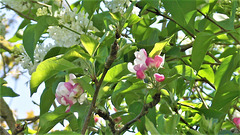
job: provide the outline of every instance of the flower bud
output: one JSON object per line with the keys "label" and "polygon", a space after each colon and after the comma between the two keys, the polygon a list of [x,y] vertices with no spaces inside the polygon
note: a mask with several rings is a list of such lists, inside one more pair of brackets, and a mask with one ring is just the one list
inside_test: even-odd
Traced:
{"label": "flower bud", "polygon": [[237,128],[240,129],[240,112],[239,111],[235,111],[233,115],[233,121]]}
{"label": "flower bud", "polygon": [[157,73],[155,73],[154,76],[156,81],[160,82],[164,81],[165,78],[164,75]]}

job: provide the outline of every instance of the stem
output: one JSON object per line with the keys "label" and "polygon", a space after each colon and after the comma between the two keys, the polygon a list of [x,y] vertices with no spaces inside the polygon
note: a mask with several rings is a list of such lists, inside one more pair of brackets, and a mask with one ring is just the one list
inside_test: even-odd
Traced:
{"label": "stem", "polygon": [[9,6],[4,4],[5,3],[0,2],[4,5],[5,5],[5,7],[12,10],[21,16],[27,19],[37,21],[35,19],[28,16],[14,9]]}
{"label": "stem", "polygon": [[130,121],[124,125],[124,127],[119,130],[116,130],[118,131],[114,134],[117,135],[118,135],[127,130],[131,127],[132,124],[148,113],[148,109],[155,107],[159,102],[160,101],[160,97],[161,93],[158,93],[153,96],[153,101],[147,104],[144,104],[144,105],[140,113],[140,114]]}
{"label": "stem", "polygon": [[[196,10],[201,14],[207,19],[217,26],[224,32],[228,32],[228,30],[227,30],[218,24],[212,19],[208,16],[206,15],[198,9]],[[229,34],[239,45],[240,43],[240,41],[230,33]]]}
{"label": "stem", "polygon": [[66,29],[71,31],[79,35],[82,35],[80,33],[76,31],[65,26],[61,24],[59,24],[59,27],[67,28]]}
{"label": "stem", "polygon": [[198,88],[196,86],[196,90],[199,95],[201,100],[206,108],[209,109],[209,108],[201,94]]}
{"label": "stem", "polygon": [[109,112],[105,112],[99,109],[98,110],[97,108],[96,113],[105,120],[108,120],[109,122],[109,124],[108,124],[113,134],[115,134],[116,130],[115,129],[115,123],[111,116],[110,117]]}
{"label": "stem", "polygon": [[84,134],[85,134],[86,130],[87,130],[88,126],[93,110],[94,110],[97,98],[100,88],[105,77],[105,76],[110,68],[112,64],[116,58],[118,49],[117,39],[121,38],[120,37],[120,36],[117,31],[116,34],[116,38],[111,48],[110,56],[108,58],[106,64],[105,62],[105,67],[101,77],[99,81],[97,80],[95,80],[96,90],[95,88],[95,93],[94,93],[92,102],[87,116],[84,123],[83,128],[81,133]]}
{"label": "stem", "polygon": [[73,11],[70,5],[67,0],[65,0],[65,1],[72,12],[73,12]]}
{"label": "stem", "polygon": [[11,131],[14,132],[15,130],[15,126],[16,122],[13,116],[13,114],[11,110],[3,98],[1,96],[0,101],[0,115],[6,122]]}

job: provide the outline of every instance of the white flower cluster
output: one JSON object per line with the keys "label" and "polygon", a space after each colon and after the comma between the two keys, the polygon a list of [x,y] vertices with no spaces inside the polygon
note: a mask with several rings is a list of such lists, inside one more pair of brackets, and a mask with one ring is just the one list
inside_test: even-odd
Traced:
{"label": "white flower cluster", "polygon": [[48,14],[48,10],[47,7],[41,7],[43,8],[38,8],[36,14],[37,16],[41,16],[46,15]]}
{"label": "white flower cluster", "polygon": [[30,8],[31,7],[31,3],[30,5],[29,0],[2,0],[3,3],[18,11],[22,12]]}
{"label": "white flower cluster", "polygon": [[[55,17],[59,17],[60,18],[59,23],[64,26],[70,29],[72,29],[70,30],[66,29],[67,28],[57,26],[53,26],[49,27],[48,31],[50,36],[55,42],[56,46],[59,46],[70,47],[77,44],[80,44],[80,35],[72,31],[70,31],[73,30],[81,34],[85,34],[85,32],[97,31],[96,30],[96,29],[93,25],[92,20],[91,22],[88,18],[88,13],[86,13],[83,11],[77,13],[77,8],[73,9],[73,12],[68,10],[62,11],[58,14],[56,15],[55,13]],[[92,36],[94,35],[89,34]]]}
{"label": "white flower cluster", "polygon": [[105,4],[108,9],[112,12],[115,13],[116,12],[120,12],[122,15],[124,12],[124,10],[126,6],[124,5],[128,5],[129,6],[130,5],[130,1],[128,0],[105,0]]}
{"label": "white flower cluster", "polygon": [[37,44],[37,45],[34,52],[34,64],[31,60],[31,59],[27,54],[23,46],[21,45],[19,49],[20,50],[15,50],[15,52],[19,51],[20,55],[19,56],[16,60],[16,61],[20,61],[19,62],[24,69],[28,69],[30,75],[31,74],[36,70],[36,69],[40,62],[42,62],[45,56],[50,49],[54,47],[55,46],[50,43],[46,45],[42,44]]}

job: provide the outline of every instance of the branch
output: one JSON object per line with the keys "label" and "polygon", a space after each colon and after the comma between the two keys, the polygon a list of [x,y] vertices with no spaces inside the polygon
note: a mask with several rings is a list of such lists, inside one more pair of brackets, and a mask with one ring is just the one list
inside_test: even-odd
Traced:
{"label": "branch", "polygon": [[113,134],[117,133],[116,132],[115,127],[115,123],[111,116],[110,117],[109,112],[104,112],[103,110],[98,109],[96,110],[96,114],[97,114],[105,120],[108,120],[109,122],[109,124],[108,124]]}
{"label": "branch", "polygon": [[[218,24],[212,19],[208,16],[206,15],[198,9],[196,10],[201,14],[207,19],[217,26],[224,32],[228,32],[228,30],[227,30]],[[240,41],[230,33],[229,34],[239,45],[240,43]],[[237,25],[237,27],[238,27],[238,26]]]}
{"label": "branch", "polygon": [[4,6],[5,5],[5,7],[12,10],[18,14],[18,15],[22,16],[22,17],[27,19],[37,21],[35,19],[28,16],[14,9],[7,5],[1,2]]}
{"label": "branch", "polygon": [[1,125],[0,127],[0,135],[10,135]]}
{"label": "branch", "polygon": [[0,116],[6,121],[8,126],[13,133],[15,129],[15,127],[16,122],[13,116],[13,114],[9,107],[2,97],[0,99]]}
{"label": "branch", "polygon": [[209,52],[207,52],[207,56],[208,55],[214,59],[217,63],[221,63],[222,62],[218,60],[214,55]]}
{"label": "branch", "polygon": [[209,108],[201,94],[198,88],[196,86],[196,90],[199,95],[200,98],[203,103],[204,107],[205,106],[208,110]]}
{"label": "branch", "polygon": [[108,58],[106,64],[105,62],[105,67],[101,77],[99,81],[96,79],[95,78],[95,83],[96,87],[95,92],[93,96],[93,98],[89,111],[84,123],[83,128],[81,133],[84,134],[85,134],[86,130],[87,130],[88,126],[93,110],[94,110],[97,98],[100,88],[105,77],[105,76],[110,68],[112,64],[117,57],[117,53],[119,46],[118,48],[117,39],[121,38],[120,37],[120,36],[117,30],[116,32],[116,38],[111,48],[110,55]]}
{"label": "branch", "polygon": [[140,113],[140,114],[130,121],[124,125],[124,127],[119,130],[116,130],[118,131],[114,134],[118,135],[127,130],[131,127],[132,124],[148,113],[148,109],[155,107],[159,102],[160,101],[160,97],[161,93],[158,93],[153,96],[153,101],[147,104],[144,104],[144,105]]}
{"label": "branch", "polygon": [[194,130],[194,128],[190,125],[182,118],[177,109],[177,108],[178,107],[174,108],[174,111],[178,114],[180,115],[180,121],[187,125],[190,129]]}

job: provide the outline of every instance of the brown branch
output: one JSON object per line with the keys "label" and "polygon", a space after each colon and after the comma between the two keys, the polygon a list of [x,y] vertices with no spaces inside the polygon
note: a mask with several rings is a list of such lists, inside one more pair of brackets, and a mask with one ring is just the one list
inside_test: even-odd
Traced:
{"label": "brown branch", "polygon": [[148,109],[155,107],[159,102],[160,101],[160,97],[161,93],[158,93],[153,96],[153,101],[147,104],[144,104],[144,105],[140,113],[140,114],[130,121],[124,125],[124,127],[119,130],[116,131],[115,135],[118,135],[127,130],[131,127],[132,124],[148,113]]}
{"label": "brown branch", "polygon": [[[206,15],[198,9],[196,10],[201,14],[207,19],[217,26],[224,32],[228,32],[228,30],[227,30],[218,24],[212,19],[208,16]],[[230,33],[229,34],[239,45],[240,43],[240,41]]]}
{"label": "brown branch", "polygon": [[13,114],[11,110],[3,98],[1,96],[0,101],[0,115],[6,122],[11,131],[14,132],[15,128],[16,121],[15,120],[13,116]]}
{"label": "brown branch", "polygon": [[11,8],[11,7],[1,2],[4,6],[5,5],[5,7],[12,10],[18,14],[19,16],[23,16],[22,17],[27,19],[37,21],[35,19],[28,16],[18,11],[13,8]]}
{"label": "brown branch", "polygon": [[40,117],[41,116],[34,116],[36,117],[22,119],[18,119],[18,121],[29,121],[33,122],[37,121]]}
{"label": "brown branch", "polygon": [[208,55],[214,59],[217,63],[221,63],[222,62],[218,60],[214,55],[209,52],[207,52],[207,56]]}
{"label": "brown branch", "polygon": [[180,121],[182,122],[190,128],[190,129],[195,130],[195,129],[184,120],[179,113],[177,107],[175,107],[174,110],[176,113],[180,115]]}
{"label": "brown branch", "polygon": [[97,98],[100,88],[105,77],[105,76],[110,68],[112,64],[117,57],[117,53],[119,46],[118,48],[117,39],[121,38],[120,37],[120,36],[117,30],[116,32],[116,38],[111,48],[110,55],[108,58],[106,64],[105,62],[105,67],[101,77],[99,81],[96,79],[95,78],[95,83],[96,87],[95,92],[93,96],[93,98],[89,111],[84,123],[83,128],[81,132],[83,134],[85,134],[86,130],[87,130],[88,126],[93,110],[94,110]]}
{"label": "brown branch", "polygon": [[105,120],[108,120],[109,122],[109,124],[108,124],[113,134],[115,134],[116,133],[115,124],[114,120],[112,118],[109,114],[109,112],[104,112],[103,110],[98,109],[96,110],[96,114],[97,114]]}
{"label": "brown branch", "polygon": [[10,135],[1,125],[0,127],[0,135]]}

